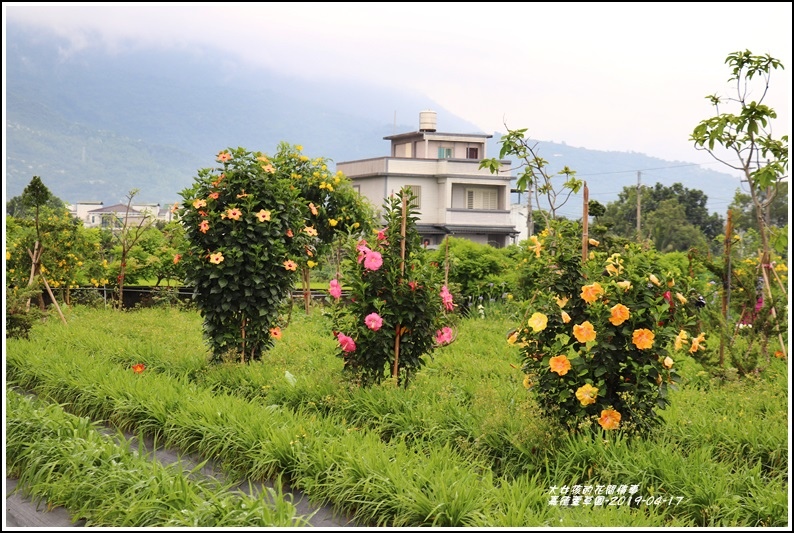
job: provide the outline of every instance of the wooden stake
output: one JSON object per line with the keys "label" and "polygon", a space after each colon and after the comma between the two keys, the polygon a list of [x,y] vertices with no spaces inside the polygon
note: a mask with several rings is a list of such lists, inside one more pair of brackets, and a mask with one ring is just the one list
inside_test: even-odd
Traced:
{"label": "wooden stake", "polygon": [[[401,226],[401,247],[400,266],[401,276],[404,275],[405,263],[406,233],[407,209],[407,202],[405,194],[403,190],[402,199]],[[394,353],[393,377],[396,385],[397,383],[399,364],[399,355],[401,332],[401,325],[397,323],[396,330]]]}
{"label": "wooden stake", "polygon": [[304,265],[302,269],[303,279],[303,289],[304,297],[305,311],[307,315],[310,313],[310,274],[308,266]]}
{"label": "wooden stake", "polygon": [[[771,314],[777,323],[777,314],[774,305],[773,297],[767,269],[770,266],[768,262],[769,258],[764,256],[763,252],[760,252],[760,265],[765,287],[770,300],[771,310]],[[784,353],[788,353],[786,346],[781,333],[779,331],[778,336],[779,342]],[[765,258],[767,262],[764,262]]]}
{"label": "wooden stake", "polygon": [[[723,276],[722,311],[726,326],[727,325],[730,294],[730,280],[731,274],[730,257],[732,242],[732,210],[729,209],[727,213],[726,232],[724,248],[724,252],[727,272]],[[724,367],[724,335],[720,335],[719,363],[720,367]]]}
{"label": "wooden stake", "polygon": [[447,234],[445,237],[445,271],[444,284],[448,286],[449,261],[448,257],[449,255],[449,240],[448,242],[449,237]]}

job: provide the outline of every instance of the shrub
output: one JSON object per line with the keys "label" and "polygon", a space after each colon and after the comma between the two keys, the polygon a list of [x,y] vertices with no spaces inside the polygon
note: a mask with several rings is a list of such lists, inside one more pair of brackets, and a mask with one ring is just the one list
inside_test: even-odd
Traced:
{"label": "shrub", "polygon": [[260,152],[250,152],[242,148],[219,152],[217,159],[223,167],[201,169],[193,186],[180,192],[184,200],[179,212],[190,248],[183,256],[188,284],[194,287],[196,304],[204,319],[204,332],[215,361],[220,361],[228,354],[234,354],[241,361],[258,360],[280,334],[279,311],[282,300],[289,297],[296,278],[297,263],[307,252],[311,239],[306,222],[308,210],[300,198],[298,189],[290,185],[294,172],[311,172],[311,163],[299,157],[294,149],[283,145],[272,160]]}
{"label": "shrub", "polygon": [[[412,374],[426,363],[422,357],[454,339],[448,312],[453,310],[453,298],[441,283],[441,269],[425,260],[416,228],[416,211],[411,206],[414,197],[408,189],[402,189],[397,196],[390,197],[384,205],[386,222],[386,229],[378,230],[372,243],[362,240],[352,245],[345,266],[345,283],[350,289],[350,301],[342,305],[338,279],[332,280],[330,293],[335,300],[333,311],[334,334],[339,342],[338,355],[344,359],[344,369],[353,380],[365,386],[381,382],[386,377],[396,372],[397,382],[406,386]],[[403,205],[406,211],[403,219]]]}
{"label": "shrub", "polygon": [[634,245],[627,246],[623,254],[600,252],[595,248],[586,262],[581,259],[581,231],[576,222],[556,221],[537,241],[537,255],[534,259],[535,291],[526,312],[525,323],[508,337],[508,343],[520,345],[526,379],[525,385],[532,388],[544,412],[574,430],[599,423],[604,429],[622,428],[631,431],[646,431],[660,421],[655,409],[668,405],[668,386],[678,380],[670,348],[685,349],[695,352],[703,348],[703,336],[697,336],[692,332],[694,305],[690,303],[685,279],[675,279],[658,273],[653,252],[644,252]]}

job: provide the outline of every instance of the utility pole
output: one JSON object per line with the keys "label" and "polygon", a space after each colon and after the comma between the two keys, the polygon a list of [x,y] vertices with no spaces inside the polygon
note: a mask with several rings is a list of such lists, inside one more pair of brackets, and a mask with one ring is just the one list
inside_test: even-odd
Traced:
{"label": "utility pole", "polygon": [[637,238],[638,242],[641,241],[641,171],[637,171],[637,208],[636,217],[637,219],[636,224]]}

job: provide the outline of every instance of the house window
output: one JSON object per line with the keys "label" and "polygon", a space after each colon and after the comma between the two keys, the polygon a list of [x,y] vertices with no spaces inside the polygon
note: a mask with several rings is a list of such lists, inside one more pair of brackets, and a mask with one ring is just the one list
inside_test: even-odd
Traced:
{"label": "house window", "polygon": [[421,207],[421,186],[415,185],[405,185],[404,188],[408,190],[416,196],[411,204],[411,205],[419,210]]}
{"label": "house window", "polygon": [[444,147],[439,147],[438,150],[438,158],[441,159],[452,158],[453,155],[452,148]]}
{"label": "house window", "polygon": [[496,189],[478,188],[468,188],[466,191],[466,208],[469,209],[490,210],[494,210],[498,209],[498,195]]}
{"label": "house window", "polygon": [[479,154],[478,156],[479,151],[477,147],[470,147],[468,148],[467,149],[467,158],[470,159],[479,159]]}

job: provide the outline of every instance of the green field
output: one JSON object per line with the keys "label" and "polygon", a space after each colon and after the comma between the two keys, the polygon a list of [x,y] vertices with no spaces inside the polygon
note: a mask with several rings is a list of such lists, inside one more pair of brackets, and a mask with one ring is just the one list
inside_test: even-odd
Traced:
{"label": "green field", "polygon": [[[96,483],[95,471],[131,461],[120,451],[96,453],[87,466],[75,459],[78,445],[84,454],[88,421],[105,422],[131,432],[152,436],[172,447],[218,462],[231,480],[282,480],[319,501],[351,514],[366,526],[584,527],[785,527],[789,525],[788,360],[772,358],[760,374],[728,382],[712,378],[691,358],[677,361],[683,381],[662,413],[665,423],[648,438],[628,437],[618,432],[569,435],[543,418],[523,381],[517,349],[505,342],[506,333],[515,326],[516,317],[494,306],[484,318],[462,318],[455,343],[437,350],[407,388],[397,388],[390,382],[362,390],[346,383],[328,318],[319,305],[307,316],[298,305],[278,344],[257,363],[211,365],[202,338],[201,318],[194,312],[160,307],[122,312],[75,307],[66,309],[67,325],[54,318],[34,326],[29,340],[6,339],[6,463],[9,476],[20,478],[21,488],[66,508],[96,526],[186,525],[228,527],[242,524],[301,525],[284,501],[250,501],[223,493],[224,487],[187,488],[186,481],[158,471],[139,478],[140,465],[107,476],[108,483]],[[42,404],[23,402],[15,390],[35,393]],[[180,488],[180,499],[161,488],[167,483]],[[142,374],[131,371],[135,364],[146,365]],[[253,518],[240,510],[260,509]],[[76,422],[61,410],[86,419]]]}

